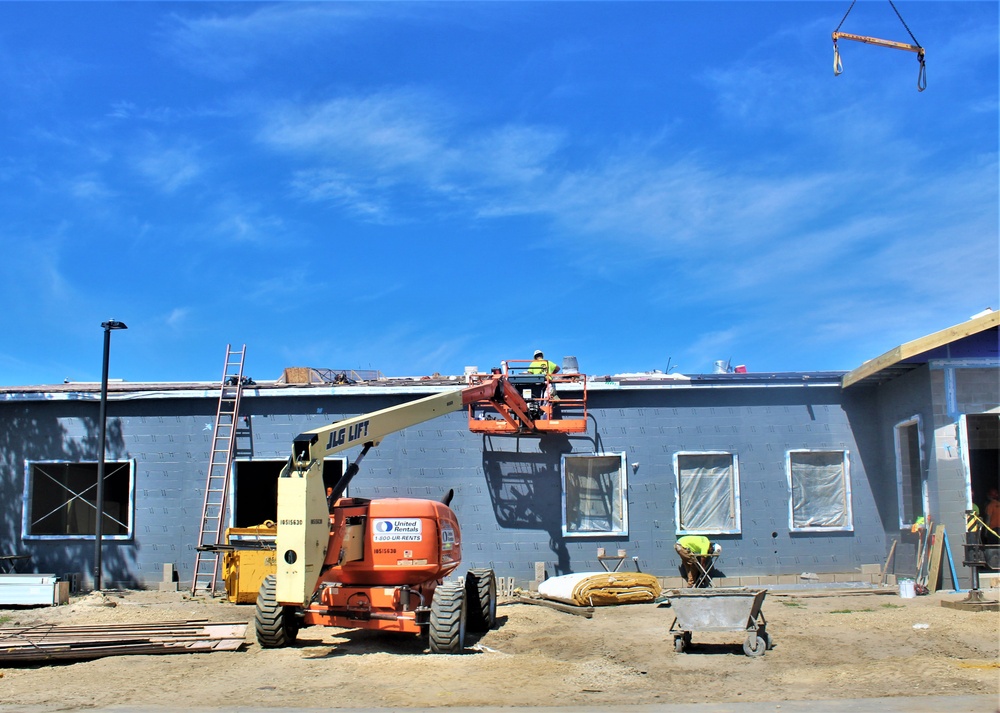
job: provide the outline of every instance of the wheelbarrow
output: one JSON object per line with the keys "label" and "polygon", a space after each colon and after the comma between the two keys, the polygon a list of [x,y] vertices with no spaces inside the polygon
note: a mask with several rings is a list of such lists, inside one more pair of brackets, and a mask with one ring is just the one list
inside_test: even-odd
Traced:
{"label": "wheelbarrow", "polygon": [[761,609],[767,590],[752,590],[744,588],[717,588],[698,590],[672,590],[666,593],[667,600],[659,606],[671,606],[676,617],[669,630],[673,636],[675,652],[682,653],[691,642],[693,631],[710,632],[746,632],[747,636],[743,644],[744,654],[753,657],[763,656],[766,650],[773,648],[773,641],[766,629],[766,621]]}

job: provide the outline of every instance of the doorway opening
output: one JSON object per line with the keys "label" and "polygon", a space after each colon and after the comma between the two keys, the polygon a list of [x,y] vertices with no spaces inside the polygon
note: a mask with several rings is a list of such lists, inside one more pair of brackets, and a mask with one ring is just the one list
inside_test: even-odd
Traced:
{"label": "doorway opening", "polygon": [[[242,461],[234,461],[232,512],[231,521],[233,527],[244,528],[257,526],[268,520],[277,521],[277,492],[279,475],[288,460],[264,460]],[[347,459],[339,457],[325,459],[323,469],[324,489],[335,484],[346,469]]]}

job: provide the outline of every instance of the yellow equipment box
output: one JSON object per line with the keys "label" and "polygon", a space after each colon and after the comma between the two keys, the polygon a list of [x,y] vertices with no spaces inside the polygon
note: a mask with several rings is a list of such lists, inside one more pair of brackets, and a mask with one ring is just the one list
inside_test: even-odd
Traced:
{"label": "yellow equipment box", "polygon": [[276,552],[275,547],[276,529],[275,522],[267,521],[261,525],[249,528],[230,528],[226,530],[225,537],[228,544],[223,561],[223,576],[228,600],[237,604],[252,604],[256,602],[259,589],[265,577],[276,572]]}

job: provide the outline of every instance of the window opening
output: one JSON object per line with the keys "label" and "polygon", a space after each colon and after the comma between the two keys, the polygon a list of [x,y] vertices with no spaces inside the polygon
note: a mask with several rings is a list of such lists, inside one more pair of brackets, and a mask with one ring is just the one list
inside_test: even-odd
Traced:
{"label": "window opening", "polygon": [[853,531],[849,467],[849,455],[847,451],[822,451],[797,450],[786,453],[786,466],[790,489],[790,531]]}
{"label": "window opening", "polygon": [[924,475],[922,452],[922,438],[921,419],[917,416],[896,425],[894,438],[896,454],[897,486],[900,528],[908,528],[919,518],[925,515],[926,497],[926,479]]}
{"label": "window opening", "polygon": [[627,483],[625,461],[625,452],[618,454],[598,454],[582,456],[563,456],[561,465],[563,485],[562,491],[563,507],[563,534],[568,537],[577,536],[609,535],[618,536],[628,534],[627,500]]}
{"label": "window opening", "polygon": [[[98,462],[71,462],[42,461],[26,463],[25,503],[22,530],[24,539],[94,539],[96,530],[96,497],[98,469]],[[127,539],[132,536],[134,489],[134,460],[121,461],[105,461],[102,528],[102,539]]]}
{"label": "window opening", "polygon": [[674,466],[678,495],[675,503],[676,511],[677,533],[696,534],[718,534],[739,533],[741,529],[741,516],[740,512],[738,458],[735,454],[724,452],[679,452],[674,455]]}

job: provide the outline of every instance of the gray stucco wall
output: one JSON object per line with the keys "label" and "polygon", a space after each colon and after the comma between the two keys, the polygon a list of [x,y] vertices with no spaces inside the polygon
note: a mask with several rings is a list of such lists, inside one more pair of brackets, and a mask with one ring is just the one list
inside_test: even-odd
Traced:
{"label": "gray stucco wall", "polygon": [[[550,573],[600,570],[596,548],[625,549],[644,571],[663,576],[676,574],[673,454],[677,451],[723,450],[738,454],[742,511],[741,534],[718,537],[726,549],[718,566],[726,576],[853,572],[863,564],[883,562],[895,521],[895,488],[876,434],[889,416],[877,416],[874,392],[865,388],[848,390],[804,381],[792,386],[742,384],[672,388],[615,388],[590,392],[590,429],[586,435],[541,437],[483,436],[469,432],[464,413],[455,413],[390,436],[368,455],[350,494],[361,497],[406,496],[436,498],[455,488],[454,508],[463,527],[463,555],[468,567],[493,566],[499,575],[524,582],[534,578],[534,562],[546,561]],[[135,398],[110,400],[108,460],[135,458],[135,539],[105,544],[105,581],[149,586],[160,580],[163,563],[174,563],[183,582],[192,578],[216,398]],[[0,504],[0,549],[31,553],[35,571],[90,573],[93,565],[93,541],[22,541],[21,505],[25,460],[95,460],[98,404],[93,398],[87,401],[48,400],[0,404]],[[560,458],[563,454],[626,453],[628,468],[629,533],[626,538],[562,538]],[[285,460],[295,435],[345,416],[368,412],[416,397],[381,393],[342,395],[328,389],[315,395],[261,396],[245,391],[241,413],[248,417],[252,442],[243,444],[247,458]],[[789,491],[784,456],[788,449],[849,450],[854,532],[789,533]]]}

